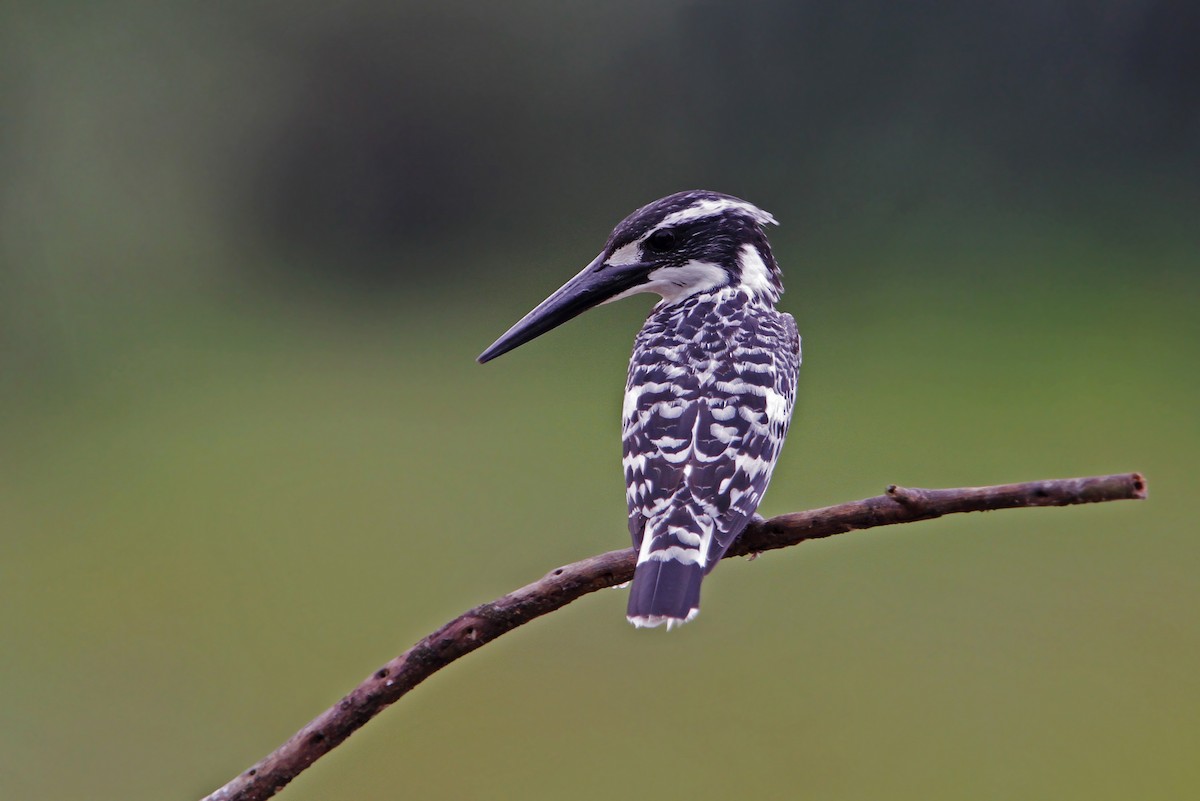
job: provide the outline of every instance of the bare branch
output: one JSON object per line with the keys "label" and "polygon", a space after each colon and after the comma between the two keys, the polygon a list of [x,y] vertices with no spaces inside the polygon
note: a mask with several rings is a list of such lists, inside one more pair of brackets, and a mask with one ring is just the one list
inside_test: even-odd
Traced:
{"label": "bare branch", "polygon": [[[207,797],[203,801],[259,801],[273,796],[306,768],[439,669],[521,625],[557,609],[589,593],[631,580],[636,558],[631,548],[598,555],[555,569],[540,580],[460,615],[372,674],[334,706],[313,720],[274,752]],[[1056,506],[1146,498],[1146,482],[1139,473],[1054,480],[984,487],[934,490],[889,486],[886,495],[753,522],[725,556],[751,555],[855,530],[935,518],[951,513],[1037,506]]]}

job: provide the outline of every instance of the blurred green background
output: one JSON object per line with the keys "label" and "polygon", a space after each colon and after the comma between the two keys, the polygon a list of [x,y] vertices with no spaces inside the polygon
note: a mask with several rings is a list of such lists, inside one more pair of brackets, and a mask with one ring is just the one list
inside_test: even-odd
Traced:
{"label": "blurred green background", "polygon": [[383,662],[457,613],[581,557],[626,544],[618,413],[629,346],[651,298],[604,307],[484,368],[472,357],[595,254],[612,224],[639,205],[678,189],[708,187],[749,198],[781,219],[773,238],[806,352],[794,429],[763,510],[768,515],[877,494],[887,484],[953,486],[1137,470],[1150,478],[1149,502],[966,516],[845,536],[721,567],[706,584],[704,615],[679,632],[636,632],[623,621],[624,593],[602,592],[528,626],[440,673],[285,790],[286,799],[499,798],[1131,799],[1191,797],[1200,787],[1200,548],[1194,506],[1200,387],[1200,6],[1179,0],[946,2],[279,3],[14,2],[0,8],[0,799],[191,799],[210,791],[268,752]]}

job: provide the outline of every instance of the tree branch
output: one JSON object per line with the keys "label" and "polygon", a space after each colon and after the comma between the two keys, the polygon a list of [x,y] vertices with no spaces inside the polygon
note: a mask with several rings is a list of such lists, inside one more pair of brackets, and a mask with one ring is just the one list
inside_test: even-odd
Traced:
{"label": "tree branch", "polygon": [[[555,569],[538,581],[460,615],[372,674],[341,701],[305,726],[273,753],[207,797],[203,801],[259,801],[273,796],[306,768],[439,669],[525,623],[560,608],[586,594],[631,580],[636,559],[632,548],[601,554]],[[1146,482],[1139,473],[1053,480],[984,487],[934,490],[890,486],[883,496],[752,522],[725,556],[751,555],[859,529],[931,519],[951,513],[1037,506],[1058,506],[1146,498]]]}

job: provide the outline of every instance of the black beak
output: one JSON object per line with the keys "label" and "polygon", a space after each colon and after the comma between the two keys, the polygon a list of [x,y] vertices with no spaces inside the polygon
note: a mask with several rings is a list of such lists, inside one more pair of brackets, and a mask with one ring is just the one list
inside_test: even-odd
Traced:
{"label": "black beak", "polygon": [[641,264],[607,265],[603,261],[606,255],[602,253],[578,274],[518,322],[479,356],[476,360],[482,364],[531,340],[588,310],[641,283],[647,275],[647,267]]}

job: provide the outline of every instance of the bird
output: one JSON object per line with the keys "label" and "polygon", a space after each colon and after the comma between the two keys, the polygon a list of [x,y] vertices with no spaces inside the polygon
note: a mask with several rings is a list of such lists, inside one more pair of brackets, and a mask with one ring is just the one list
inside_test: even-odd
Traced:
{"label": "bird", "polygon": [[638,558],[628,597],[627,619],[636,627],[672,627],[694,620],[700,609],[700,583],[754,518],[768,485],[792,418],[801,357],[801,340],[794,317],[775,308],[783,291],[781,274],[764,229],[777,223],[773,215],[737,197],[705,189],[674,193],[639,208],[615,226],[599,255],[480,354],[476,361],[485,363],[547,332],[591,308],[644,292],[661,296],[634,341],[622,408],[623,459],[629,530]]}

